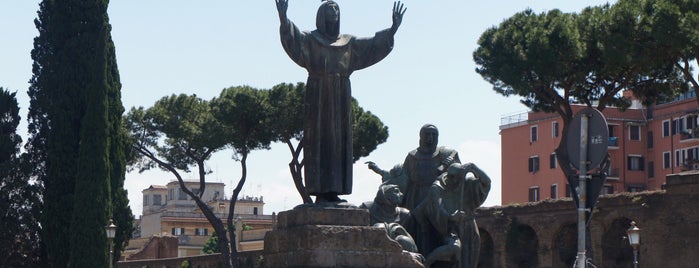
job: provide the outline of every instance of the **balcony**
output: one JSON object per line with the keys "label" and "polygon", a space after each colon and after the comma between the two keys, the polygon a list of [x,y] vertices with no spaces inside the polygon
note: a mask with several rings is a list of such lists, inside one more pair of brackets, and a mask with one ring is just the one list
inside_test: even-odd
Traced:
{"label": "balcony", "polygon": [[696,129],[689,129],[682,131],[681,135],[680,136],[680,142],[686,142],[699,141],[699,129],[695,128]]}
{"label": "balcony", "polygon": [[611,137],[610,135],[608,142],[608,148],[611,149],[618,149],[618,138],[616,137]]}
{"label": "balcony", "polygon": [[693,159],[685,159],[685,160],[682,166],[682,171],[690,171],[699,170],[699,160]]}
{"label": "balcony", "polygon": [[610,168],[607,173],[607,179],[610,180],[619,180],[619,168]]}

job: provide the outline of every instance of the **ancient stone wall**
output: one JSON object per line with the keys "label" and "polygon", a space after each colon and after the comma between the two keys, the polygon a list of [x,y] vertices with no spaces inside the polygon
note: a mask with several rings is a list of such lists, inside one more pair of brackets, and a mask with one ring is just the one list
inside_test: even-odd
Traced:
{"label": "ancient stone wall", "polygon": [[[696,207],[699,203],[699,172],[667,176],[667,190],[635,193],[622,193],[600,197],[589,225],[590,236],[588,242],[591,246],[593,262],[597,267],[632,267],[633,251],[625,237],[631,221],[635,221],[641,230],[641,243],[639,251],[639,267],[692,267],[699,259],[699,255],[693,251],[699,246],[699,211]],[[574,202],[569,198],[556,200],[545,200],[540,202],[498,207],[482,208],[477,211],[477,219],[482,239],[480,267],[572,267],[577,251],[577,215]]]}

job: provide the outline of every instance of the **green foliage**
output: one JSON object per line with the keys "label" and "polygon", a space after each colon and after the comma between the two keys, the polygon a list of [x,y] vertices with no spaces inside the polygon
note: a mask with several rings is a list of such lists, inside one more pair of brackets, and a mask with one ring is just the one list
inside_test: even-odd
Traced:
{"label": "green foliage", "polygon": [[[227,147],[228,137],[220,123],[213,117],[209,102],[201,99],[194,95],[189,96],[182,94],[163,97],[150,108],[132,108],[125,117],[124,122],[129,134],[132,151],[129,160],[129,169],[138,168],[140,172],[157,167],[169,172],[179,180],[182,191],[189,195],[197,204],[215,230],[225,233],[222,221],[215,216],[210,207],[199,198],[204,193],[206,176],[210,171],[205,169],[205,163],[214,153]],[[180,171],[189,172],[191,166],[197,168],[200,182],[199,195],[194,194],[184,183]],[[223,239],[213,248],[227,247],[227,240]]]}
{"label": "green foliage", "polygon": [[302,132],[303,126],[303,117],[305,84],[300,82],[295,85],[291,84],[283,83],[274,86],[268,93],[268,99],[270,111],[270,126],[272,130],[276,141],[285,142],[293,139],[300,140],[303,136]]}
{"label": "green foliage", "polygon": [[215,117],[222,125],[228,137],[228,143],[234,150],[236,155],[246,155],[253,150],[262,149],[268,149],[274,137],[274,134],[269,126],[271,111],[267,99],[267,95],[263,92],[248,86],[237,86],[224,89],[218,98],[214,98],[211,102],[213,113]]}
{"label": "green foliage", "polygon": [[648,59],[647,55],[652,52],[638,40],[643,37],[641,27],[637,22],[638,11],[620,6],[606,6],[587,8],[579,14],[570,14],[555,10],[539,14],[527,10],[519,13],[483,33],[479,41],[479,47],[473,54],[478,67],[476,71],[492,84],[495,91],[505,96],[519,95],[523,104],[535,111],[556,112],[566,120],[573,117],[570,103],[581,103],[601,110],[611,105],[624,109],[631,103],[619,93],[625,90],[631,90],[642,100],[650,102],[683,86],[676,69],[658,65]]}
{"label": "green foliage", "polygon": [[206,241],[202,251],[205,254],[211,254],[218,253],[220,252],[218,236],[216,232],[214,231],[211,237]]}
{"label": "green foliage", "polygon": [[116,218],[119,226],[116,241],[117,254],[129,238],[132,228],[132,216],[123,186],[124,172],[124,146],[120,120],[123,109],[121,105],[119,77],[107,13],[108,1],[42,1],[36,22],[39,35],[34,41],[32,56],[34,65],[29,94],[30,98],[28,160],[35,167],[31,173],[44,185],[43,197],[44,205],[41,219],[43,228],[42,236],[46,251],[45,262],[49,267],[101,267],[107,264],[107,244],[103,228],[109,218]]}
{"label": "green foliage", "polygon": [[643,38],[640,42],[648,48],[647,59],[657,64],[675,67],[682,72],[685,82],[692,86],[696,94],[699,87],[693,67],[697,64],[697,55],[699,55],[699,32],[695,29],[699,29],[699,5],[696,1],[676,0],[653,0],[637,1],[621,0],[616,5],[622,7],[636,10],[641,15],[637,16]]}
{"label": "green foliage", "polygon": [[[484,32],[478,42],[479,46],[473,54],[477,67],[476,72],[493,85],[494,91],[505,96],[519,96],[522,103],[534,111],[554,112],[561,116],[563,123],[563,136],[567,134],[569,122],[573,119],[572,102],[603,110],[610,105],[624,110],[632,104],[622,93],[628,90],[633,92],[635,97],[647,104],[671,96],[676,92],[686,90],[686,84],[681,77],[682,73],[675,67],[661,64],[650,55],[657,52],[648,44],[649,36],[643,23],[639,5],[632,1],[623,1],[613,6],[588,7],[579,14],[562,13],[559,9],[537,14],[529,10],[518,13]],[[565,174],[573,174],[570,168],[567,149],[562,140],[555,152]]]}
{"label": "green foliage", "polygon": [[367,156],[376,149],[378,145],[385,142],[388,137],[388,127],[384,125],[380,119],[369,111],[364,111],[358,104],[357,100],[352,97],[352,127],[353,159],[355,163],[359,158]]}
{"label": "green foliage", "polygon": [[203,100],[194,95],[189,96],[182,94],[164,97],[155,103],[153,107],[149,108],[146,114],[146,123],[152,124],[147,127],[156,131],[159,135],[165,137],[164,145],[156,145],[154,149],[169,163],[179,169],[189,172],[189,168],[197,165],[197,161],[208,160],[211,154],[224,148],[227,141],[220,123],[213,116],[208,101]]}
{"label": "green foliage", "polygon": [[0,249],[0,262],[5,267],[34,267],[39,266],[40,240],[39,234],[40,228],[38,221],[40,205],[41,204],[39,194],[40,186],[29,182],[30,175],[28,171],[31,166],[25,164],[25,158],[21,157],[19,153],[21,138],[16,132],[20,121],[19,108],[15,95],[0,87],[0,212]]}
{"label": "green foliage", "polygon": [[181,264],[181,266],[180,264],[181,268],[189,268],[190,266],[190,264],[188,260],[184,260]]}

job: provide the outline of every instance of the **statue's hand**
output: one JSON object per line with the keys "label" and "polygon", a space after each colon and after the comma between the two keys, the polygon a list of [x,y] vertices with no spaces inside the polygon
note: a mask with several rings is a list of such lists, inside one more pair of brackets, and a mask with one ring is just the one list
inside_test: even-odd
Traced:
{"label": "statue's hand", "polygon": [[286,14],[288,7],[288,0],[275,0],[276,4],[280,19],[282,22],[286,21]]}
{"label": "statue's hand", "polygon": [[375,164],[373,161],[368,161],[364,163],[367,164],[369,169],[375,170],[373,169],[377,168],[376,162]]}
{"label": "statue's hand", "polygon": [[470,172],[471,172],[475,169],[476,165],[470,162],[463,164],[463,166],[467,173]]}
{"label": "statue's hand", "polygon": [[458,210],[451,214],[451,220],[454,222],[462,222],[462,220],[466,217],[466,213],[464,211]]}
{"label": "statue's hand", "polygon": [[397,31],[397,30],[402,22],[402,19],[404,14],[407,9],[408,8],[404,8],[404,5],[399,1],[395,1],[397,2],[394,2],[392,18],[393,23],[391,27],[391,31],[394,35]]}

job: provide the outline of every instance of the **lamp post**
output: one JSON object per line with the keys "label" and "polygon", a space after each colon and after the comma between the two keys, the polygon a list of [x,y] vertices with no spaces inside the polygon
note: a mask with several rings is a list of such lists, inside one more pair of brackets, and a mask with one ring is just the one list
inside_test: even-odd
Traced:
{"label": "lamp post", "polygon": [[638,258],[637,260],[638,252],[638,248],[640,244],[640,229],[636,226],[636,222],[632,220],[630,228],[627,230],[627,234],[628,240],[633,249],[634,257],[634,268],[638,268]]}
{"label": "lamp post", "polygon": [[109,268],[113,268],[113,261],[112,263],[113,257],[113,241],[116,232],[117,226],[115,225],[114,224],[112,219],[109,219],[109,224],[105,227],[106,235],[108,239],[109,243],[109,261],[108,259],[109,264]]}

